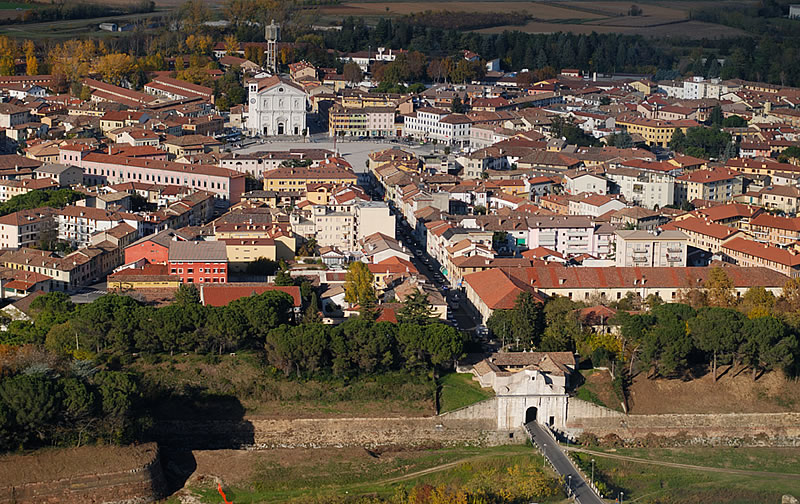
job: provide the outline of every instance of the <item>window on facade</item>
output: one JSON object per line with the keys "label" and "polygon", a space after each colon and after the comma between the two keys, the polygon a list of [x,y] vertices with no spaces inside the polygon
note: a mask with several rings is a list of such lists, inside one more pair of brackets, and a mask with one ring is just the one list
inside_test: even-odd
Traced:
{"label": "window on facade", "polygon": [[188,274],[192,274],[193,272],[193,268],[187,268],[187,272]]}

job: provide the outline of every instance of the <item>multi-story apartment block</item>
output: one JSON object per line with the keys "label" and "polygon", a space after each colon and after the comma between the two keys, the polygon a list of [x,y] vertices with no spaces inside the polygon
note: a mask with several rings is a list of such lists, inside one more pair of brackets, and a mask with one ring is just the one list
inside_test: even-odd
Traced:
{"label": "multi-story apartment block", "polygon": [[57,226],[55,218],[56,210],[48,207],[19,211],[0,217],[0,249],[14,249],[38,245],[42,241],[48,241],[57,237]]}
{"label": "multi-story apartment block", "polygon": [[310,219],[313,224],[313,231],[312,235],[320,246],[336,247],[343,250],[355,250],[359,241],[366,237],[376,233],[381,233],[386,236],[393,239],[395,235],[395,222],[387,204],[383,202],[364,201],[360,199],[341,204],[337,203],[326,205],[313,205]]}
{"label": "multi-story apartment block", "polygon": [[800,241],[800,217],[793,218],[776,216],[767,213],[763,213],[751,219],[749,226],[749,233],[756,241],[780,245],[790,245]]}
{"label": "multi-story apartment block", "polygon": [[723,246],[729,241],[735,238],[744,236],[744,232],[735,228],[713,222],[705,219],[694,217],[690,217],[677,221],[673,221],[661,227],[665,231],[671,230],[683,232],[688,238],[688,245],[701,250],[715,254],[721,252]]}
{"label": "multi-story apartment block", "polygon": [[680,204],[698,199],[710,201],[719,201],[723,202],[732,201],[734,197],[742,193],[743,182],[741,174],[726,168],[721,167],[707,170],[699,170],[684,174],[676,178],[675,204]]}
{"label": "multi-story apartment block", "polygon": [[347,109],[337,104],[329,112],[329,136],[353,136],[378,137],[395,136],[395,107],[370,107]]}
{"label": "multi-story apartment block", "polygon": [[616,267],[687,267],[687,248],[688,238],[682,231],[661,231],[621,230],[616,232]]}
{"label": "multi-story apartment block", "polygon": [[30,109],[9,103],[2,103],[0,106],[0,128],[10,129],[29,122],[31,121]]}
{"label": "multi-story apartment block", "polygon": [[594,246],[595,242],[595,225],[588,216],[533,216],[528,218],[529,234],[527,241],[527,245],[529,249],[544,247],[564,255],[595,254]]}
{"label": "multi-story apartment block", "polygon": [[123,222],[138,230],[140,218],[133,214],[112,213],[98,208],[68,206],[56,212],[56,218],[58,225],[58,238],[80,248],[88,245],[91,241],[91,236],[100,231],[108,230]]}
{"label": "multi-story apartment block", "polygon": [[631,134],[637,134],[642,136],[648,145],[655,146],[667,147],[676,129],[680,129],[684,134],[688,128],[698,126],[697,122],[693,120],[679,120],[671,121],[641,118],[642,117],[625,117],[621,116],[616,120],[616,125]]}
{"label": "multi-story apartment block", "polygon": [[119,156],[77,149],[71,149],[67,147],[60,149],[60,163],[73,165],[83,168],[85,180],[90,184],[137,182],[144,182],[184,186],[214,194],[216,206],[223,207],[239,202],[245,190],[245,174],[211,165],[189,164]]}
{"label": "multi-story apartment block", "polygon": [[564,187],[567,194],[575,195],[582,193],[594,193],[602,195],[606,195],[608,182],[604,176],[600,174],[584,170],[570,170],[564,173]]}
{"label": "multi-story apartment block", "polygon": [[264,190],[292,190],[303,189],[309,184],[356,185],[357,177],[346,161],[336,158],[330,158],[316,166],[306,167],[282,167],[266,172],[263,180]]}
{"label": "multi-story apartment block", "polygon": [[182,283],[227,283],[228,274],[226,243],[221,241],[173,241],[169,243],[168,262],[170,273],[179,277]]}
{"label": "multi-story apartment block", "polygon": [[620,167],[606,170],[606,177],[612,182],[611,193],[618,194],[624,197],[627,201],[649,209],[661,208],[674,203],[675,177],[669,173],[641,170],[633,168]]}
{"label": "multi-story apartment block", "polygon": [[800,254],[794,249],[786,249],[777,247],[764,243],[760,243],[746,239],[741,236],[727,242],[722,248],[725,260],[741,266],[752,267],[761,266],[776,271],[792,278],[800,277]]}
{"label": "multi-story apartment block", "polygon": [[570,215],[586,215],[596,217],[610,212],[619,210],[627,206],[624,202],[606,195],[585,193],[569,197],[568,211]]}
{"label": "multi-story apartment block", "polygon": [[445,144],[463,147],[469,144],[470,138],[470,126],[472,122],[465,114],[454,114],[442,109],[424,107],[404,117],[403,135],[423,140],[436,140]]}

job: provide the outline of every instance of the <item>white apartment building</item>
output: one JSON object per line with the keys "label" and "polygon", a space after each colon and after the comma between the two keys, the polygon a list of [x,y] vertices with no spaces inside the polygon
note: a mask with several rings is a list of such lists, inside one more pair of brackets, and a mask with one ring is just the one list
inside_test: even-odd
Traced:
{"label": "white apartment building", "polygon": [[680,231],[674,230],[660,232],[639,230],[621,230],[616,232],[616,267],[687,267],[687,249],[688,239],[687,235]]}
{"label": "white apartment building", "polygon": [[424,107],[404,117],[403,136],[409,136],[419,140],[429,141],[434,140],[450,145],[462,147],[469,145],[471,120],[465,114],[452,114],[446,110],[429,107]]}
{"label": "white apartment building", "polygon": [[111,229],[122,223],[128,224],[135,229],[140,230],[140,223],[138,217],[132,214],[113,213],[98,208],[71,206],[71,205],[57,211],[56,218],[58,226],[58,239],[66,241],[78,248],[88,246],[91,242],[91,236],[97,232]]}
{"label": "white apartment building", "polygon": [[595,245],[596,241],[594,236],[595,225],[589,217],[583,216],[533,216],[528,218],[528,234],[527,245],[529,249],[544,247],[566,256],[586,253],[596,255]]}
{"label": "white apartment building", "polygon": [[597,217],[611,211],[619,210],[628,206],[624,202],[606,195],[588,193],[584,193],[571,198],[570,197],[568,210],[570,215],[580,215]]}
{"label": "white apartment building", "polygon": [[313,223],[313,233],[320,247],[335,247],[344,251],[356,249],[359,240],[376,233],[380,233],[391,238],[395,238],[395,219],[390,213],[388,205],[383,202],[357,200],[340,205],[313,205],[311,219]]}
{"label": "white apartment building", "polygon": [[661,173],[630,168],[616,168],[607,170],[606,176],[612,183],[611,192],[622,196],[629,202],[648,209],[662,208],[667,205],[673,204],[675,200],[675,177],[669,173]]}
{"label": "white apartment building", "polygon": [[581,171],[567,171],[564,175],[564,183],[565,193],[573,195],[584,193],[594,193],[602,195],[607,194],[607,179],[602,175],[583,170]]}
{"label": "white apartment building", "polygon": [[308,96],[301,86],[278,76],[274,76],[248,82],[248,113],[246,123],[246,129],[249,135],[282,136],[297,136],[305,134],[306,126],[306,117],[308,106]]}

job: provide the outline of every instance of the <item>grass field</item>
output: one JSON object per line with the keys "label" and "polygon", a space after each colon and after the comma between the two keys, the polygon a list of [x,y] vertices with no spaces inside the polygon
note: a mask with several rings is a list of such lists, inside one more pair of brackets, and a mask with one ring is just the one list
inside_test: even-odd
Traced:
{"label": "grass field", "polygon": [[484,389],[474,380],[472,373],[450,373],[439,379],[439,409],[440,413],[451,411],[481,401],[494,395],[492,389]]}
{"label": "grass field", "polygon": [[[56,21],[33,23],[21,23],[0,25],[0,34],[21,39],[59,39],[63,40],[75,38],[84,38],[90,36],[94,38],[104,38],[121,36],[120,34],[99,30],[99,24],[105,22],[132,22],[137,20],[150,18],[165,14],[161,12],[148,13],[132,14],[88,19]],[[19,11],[5,11],[14,13],[15,18]]]}
{"label": "grass field", "polygon": [[[436,11],[445,10],[453,12],[468,13],[481,12],[526,13],[535,18],[522,26],[499,26],[477,30],[482,33],[499,33],[505,30],[518,30],[531,33],[569,32],[576,33],[612,33],[638,34],[650,37],[664,37],[713,38],[743,35],[742,31],[729,27],[689,20],[689,10],[710,5],[718,6],[723,3],[739,5],[749,3],[745,0],[727,0],[723,2],[715,2],[686,0],[671,2],[661,0],[625,1],[607,1],[579,0],[551,2],[547,1],[524,2],[516,1],[438,1],[431,2],[363,2],[353,1],[340,4],[320,7],[320,14],[329,20],[350,16],[363,17],[371,21],[381,17],[395,17],[428,10]],[[643,11],[641,16],[626,16],[632,3],[636,3]]]}
{"label": "grass field", "polygon": [[370,453],[362,449],[292,450],[275,450],[251,452],[237,452],[242,456],[241,467],[249,466],[243,479],[241,470],[232,478],[214,472],[209,465],[210,458],[204,455],[197,455],[197,470],[183,491],[165,502],[178,504],[180,495],[192,494],[203,503],[216,503],[220,501],[214,481],[222,481],[228,500],[237,504],[301,502],[324,496],[365,495],[390,497],[400,489],[410,489],[419,483],[460,486],[472,480],[479,474],[507,473],[507,469],[516,465],[534,464],[539,468],[542,458],[530,446],[508,446],[492,448],[453,448],[410,452]]}
{"label": "grass field", "polygon": [[[620,492],[624,492],[626,502],[684,504],[740,504],[775,503],[781,501],[781,496],[786,493],[796,495],[800,494],[800,476],[796,479],[766,475],[725,473],[673,467],[614,459],[595,454],[583,456],[594,458],[597,479],[611,485],[610,497],[616,498]],[[627,449],[605,450],[612,455],[623,455],[652,460],[717,468],[793,474],[800,474],[800,448],[716,448],[704,447],[699,448],[651,449]]]}

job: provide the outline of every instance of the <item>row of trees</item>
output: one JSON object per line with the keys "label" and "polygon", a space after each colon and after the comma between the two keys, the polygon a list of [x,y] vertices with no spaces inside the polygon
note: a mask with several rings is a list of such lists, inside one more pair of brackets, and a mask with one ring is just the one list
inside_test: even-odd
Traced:
{"label": "row of trees", "polygon": [[730,308],[707,307],[696,310],[687,305],[676,303],[658,305],[649,313],[631,315],[626,312],[618,312],[616,322],[620,327],[622,339],[622,354],[628,356],[631,375],[637,370],[646,371],[649,377],[679,375],[698,365],[710,368],[716,380],[719,361],[728,364],[735,368],[750,367],[754,379],[762,372],[768,370],[787,370],[793,366],[797,350],[797,338],[780,319],[769,315],[749,318],[737,310]]}
{"label": "row of trees", "polygon": [[423,325],[411,322],[396,324],[389,322],[375,322],[368,317],[358,316],[334,327],[314,322],[293,326],[282,326],[269,332],[266,337],[266,353],[270,364],[283,371],[286,375],[313,376],[323,372],[338,376],[380,373],[403,368],[409,370],[428,369],[450,363],[462,353],[465,341],[464,335],[452,327],[439,322],[430,323]]}
{"label": "row of trees", "polygon": [[612,34],[529,34],[513,31],[487,35],[428,27],[403,20],[380,19],[375,28],[368,27],[362,19],[348,18],[343,21],[343,30],[325,32],[324,37],[327,46],[342,52],[353,52],[369,46],[403,48],[424,53],[430,57],[438,57],[466,49],[476,52],[485,60],[499,58],[508,70],[535,69],[551,66],[556,69],[568,67],[599,72],[653,70],[672,67],[673,60],[659,49],[641,37]]}
{"label": "row of trees", "polygon": [[224,307],[204,306],[200,304],[196,287],[179,288],[175,303],[161,308],[142,305],[130,297],[110,294],[84,305],[74,305],[64,293],[51,293],[36,299],[32,304],[33,322],[14,321],[9,324],[8,331],[2,335],[5,344],[43,344],[49,350],[82,358],[91,358],[100,353],[126,354],[132,352],[157,353],[190,352],[205,353],[216,353],[244,348],[261,348],[267,333],[272,329],[292,321],[292,300],[289,295],[277,291],[241,298]]}
{"label": "row of trees", "polygon": [[61,208],[76,201],[85,197],[82,193],[68,189],[57,189],[59,190],[36,191],[31,191],[27,193],[15,196],[0,205],[0,215],[5,215],[22,210],[44,207],[54,207]]}

